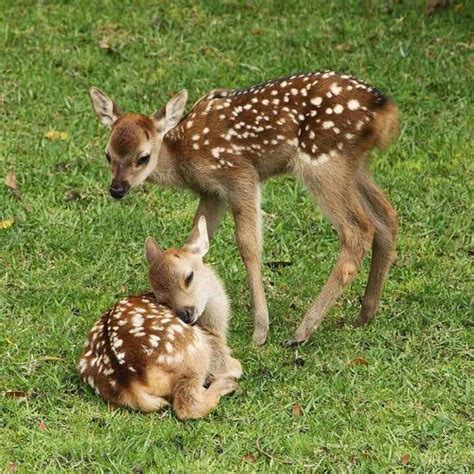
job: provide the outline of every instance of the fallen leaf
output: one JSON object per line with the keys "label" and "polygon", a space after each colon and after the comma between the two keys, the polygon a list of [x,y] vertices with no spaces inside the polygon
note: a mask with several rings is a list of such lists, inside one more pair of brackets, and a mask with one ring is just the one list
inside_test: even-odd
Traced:
{"label": "fallen leaf", "polygon": [[295,416],[302,416],[302,409],[300,404],[295,404],[292,408],[292,415]]}
{"label": "fallen leaf", "polygon": [[40,357],[39,360],[46,361],[62,361],[63,359],[63,358],[56,356],[52,356],[48,355],[46,356]]}
{"label": "fallen leaf", "polygon": [[67,202],[73,201],[78,199],[80,198],[80,194],[76,191],[72,190],[74,191],[70,191],[64,198],[64,201]]}
{"label": "fallen leaf", "polygon": [[9,219],[1,221],[0,222],[0,229],[7,229],[11,227],[13,225],[14,221],[13,219]]}
{"label": "fallen leaf", "polygon": [[407,465],[409,462],[411,458],[410,454],[407,453],[405,454],[401,457],[401,461],[403,465]]}
{"label": "fallen leaf", "polygon": [[10,170],[7,174],[4,181],[6,185],[15,196],[19,198],[21,194],[18,188],[16,175],[14,171]]}
{"label": "fallen leaf", "polygon": [[257,462],[257,460],[254,454],[250,453],[248,453],[244,455],[242,459],[247,462],[253,463]]}
{"label": "fallen leaf", "polygon": [[349,52],[353,50],[354,47],[352,43],[350,42],[344,42],[346,43],[341,43],[336,45],[335,48],[337,50]]}
{"label": "fallen leaf", "polygon": [[429,15],[433,14],[435,11],[448,8],[452,5],[452,0],[428,0],[427,4],[426,5],[426,14]]}
{"label": "fallen leaf", "polygon": [[13,473],[17,471],[18,466],[14,463],[10,462],[7,466],[7,473]]}
{"label": "fallen leaf", "polygon": [[5,396],[8,398],[12,398],[20,400],[25,400],[29,398],[29,394],[27,392],[19,390],[8,390],[5,392]]}
{"label": "fallen leaf", "polygon": [[45,431],[47,428],[45,423],[43,422],[45,421],[40,420],[38,427],[39,430],[41,431]]}
{"label": "fallen leaf", "polygon": [[69,136],[70,135],[66,132],[62,132],[53,130],[45,133],[44,136],[47,139],[53,141],[63,141],[68,140]]}
{"label": "fallen leaf", "polygon": [[357,357],[349,361],[347,365],[350,367],[363,365],[367,365],[368,363],[364,357]]}

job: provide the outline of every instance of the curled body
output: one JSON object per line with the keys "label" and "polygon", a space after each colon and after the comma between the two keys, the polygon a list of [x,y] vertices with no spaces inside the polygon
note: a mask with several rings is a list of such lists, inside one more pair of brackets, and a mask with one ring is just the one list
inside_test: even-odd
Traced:
{"label": "curled body", "polygon": [[[226,339],[229,305],[222,285],[215,274],[201,262],[202,267],[197,271],[196,280],[204,273],[207,278],[207,284],[200,287],[200,292],[208,292],[204,305],[195,312],[176,310],[175,293],[169,292],[166,305],[157,300],[154,292],[143,293],[120,300],[96,322],[89,334],[78,363],[78,371],[82,380],[90,385],[103,399],[112,404],[147,411],[155,411],[171,404],[178,418],[183,419],[203,417],[216,406],[221,396],[231,393],[236,387],[235,379],[240,378],[242,371],[240,362],[232,357]],[[164,254],[153,255],[151,267],[161,268],[168,257]],[[169,253],[182,252],[181,260],[185,261],[185,250],[172,248]],[[194,260],[200,257],[193,253]]]}

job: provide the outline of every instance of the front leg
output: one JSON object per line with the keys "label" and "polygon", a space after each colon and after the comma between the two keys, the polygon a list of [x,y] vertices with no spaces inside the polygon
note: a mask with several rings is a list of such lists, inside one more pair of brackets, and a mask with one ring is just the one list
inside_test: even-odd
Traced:
{"label": "front leg", "polygon": [[227,204],[225,200],[218,196],[213,194],[201,194],[199,204],[194,217],[193,226],[196,225],[201,215],[204,215],[206,219],[207,229],[209,238],[211,239],[225,214],[227,209]]}
{"label": "front leg", "polygon": [[235,229],[237,244],[241,255],[245,265],[251,292],[254,315],[254,328],[253,339],[256,344],[261,345],[265,342],[268,334],[269,324],[268,310],[263,285],[261,270],[262,234],[261,212],[260,205],[260,191],[257,185],[254,189],[247,189],[231,201],[231,207],[235,223]]}

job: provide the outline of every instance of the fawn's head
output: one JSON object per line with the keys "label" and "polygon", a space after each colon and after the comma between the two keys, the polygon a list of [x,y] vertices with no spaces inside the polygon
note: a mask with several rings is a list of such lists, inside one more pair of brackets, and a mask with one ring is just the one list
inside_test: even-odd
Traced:
{"label": "fawn's head", "polygon": [[213,273],[203,264],[203,256],[208,252],[209,242],[205,217],[201,216],[191,233],[186,244],[180,248],[173,248],[163,251],[152,237],[148,237],[145,242],[145,255],[150,264],[149,279],[153,290],[158,301],[167,305],[176,311],[178,317],[186,323],[195,324],[203,312],[214,288],[211,281]]}
{"label": "fawn's head", "polygon": [[187,99],[187,90],[182,90],[168,102],[165,106],[150,117],[141,114],[125,113],[106,95],[97,88],[92,87],[89,92],[93,108],[100,122],[110,130],[109,138],[105,151],[105,156],[109,164],[112,175],[110,193],[114,199],[121,199],[128,193],[131,188],[140,184],[151,174],[157,165],[161,146],[164,135],[178,124],[183,114]]}

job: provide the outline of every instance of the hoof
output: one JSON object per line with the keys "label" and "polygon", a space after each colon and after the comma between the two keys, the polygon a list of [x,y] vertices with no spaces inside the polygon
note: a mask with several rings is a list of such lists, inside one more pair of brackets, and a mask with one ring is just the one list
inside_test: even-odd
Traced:
{"label": "hoof", "polygon": [[266,342],[268,334],[268,330],[255,330],[252,337],[253,341],[256,345],[261,346]]}

